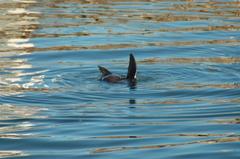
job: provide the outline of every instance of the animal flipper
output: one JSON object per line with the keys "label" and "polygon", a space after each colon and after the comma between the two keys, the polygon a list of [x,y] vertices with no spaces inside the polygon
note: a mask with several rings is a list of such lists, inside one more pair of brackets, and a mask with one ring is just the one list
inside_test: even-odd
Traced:
{"label": "animal flipper", "polygon": [[98,66],[99,70],[102,74],[102,76],[106,76],[112,74],[109,70],[104,67],[100,66]]}
{"label": "animal flipper", "polygon": [[129,59],[129,63],[127,77],[128,80],[132,81],[136,79],[136,70],[137,68],[135,59],[133,55],[134,54],[130,54]]}

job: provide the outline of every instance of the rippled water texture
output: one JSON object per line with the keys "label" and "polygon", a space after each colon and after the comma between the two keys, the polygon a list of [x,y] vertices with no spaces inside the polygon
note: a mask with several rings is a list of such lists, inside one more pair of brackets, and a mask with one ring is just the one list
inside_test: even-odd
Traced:
{"label": "rippled water texture", "polygon": [[[0,158],[52,159],[83,158],[90,159],[97,158],[112,159],[117,158],[134,159],[138,158],[155,159],[161,158],[168,159],[240,159],[240,153],[240,22],[240,2],[236,0],[136,0],[129,1],[119,0],[0,0],[0,136]],[[129,54],[134,53],[138,67],[138,80],[135,87],[129,87],[126,81],[116,84],[111,84],[99,81],[100,74],[97,65],[108,67],[113,72],[125,75],[127,71]]]}

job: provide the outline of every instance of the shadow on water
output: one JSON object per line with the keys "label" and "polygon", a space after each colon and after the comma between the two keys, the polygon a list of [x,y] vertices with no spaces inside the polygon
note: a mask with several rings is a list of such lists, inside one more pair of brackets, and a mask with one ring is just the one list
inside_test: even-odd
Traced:
{"label": "shadow on water", "polygon": [[129,99],[129,104],[136,104],[136,100],[134,99]]}
{"label": "shadow on water", "polygon": [[[130,94],[131,93],[135,92],[133,91],[137,89],[137,80],[136,79],[132,81],[128,81],[128,85],[130,90]],[[135,108],[135,106],[132,106],[136,104],[136,99],[132,98],[129,99],[129,104],[130,104],[129,108]]]}
{"label": "shadow on water", "polygon": [[128,81],[128,85],[130,89],[131,90],[135,90],[137,87],[137,80],[132,80],[134,81]]}

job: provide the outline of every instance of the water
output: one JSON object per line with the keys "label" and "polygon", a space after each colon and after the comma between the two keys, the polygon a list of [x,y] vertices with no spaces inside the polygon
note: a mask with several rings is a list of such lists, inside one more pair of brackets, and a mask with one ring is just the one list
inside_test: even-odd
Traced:
{"label": "water", "polygon": [[[0,158],[48,159],[57,158],[102,158],[106,159],[119,158],[145,158],[149,159],[166,158],[182,159],[191,158],[236,159],[240,158],[240,82],[240,51],[240,2],[236,0],[197,1],[181,0],[174,1],[170,0],[155,1],[137,0],[130,2],[122,0],[109,1],[105,0],[51,0],[1,0],[0,5],[0,47]],[[101,65],[107,67],[113,72],[125,75],[127,71],[128,60],[130,52],[134,54],[138,65],[138,80],[135,88],[130,88],[126,82],[115,84],[110,84],[97,80],[101,76],[96,66]]]}

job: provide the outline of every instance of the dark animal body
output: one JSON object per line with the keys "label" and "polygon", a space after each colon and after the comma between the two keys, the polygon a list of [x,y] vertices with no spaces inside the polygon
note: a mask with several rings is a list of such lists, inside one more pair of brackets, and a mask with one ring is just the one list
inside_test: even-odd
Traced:
{"label": "dark animal body", "polygon": [[131,83],[136,82],[136,70],[137,68],[135,59],[133,55],[131,54],[129,55],[129,59],[128,72],[126,77],[111,73],[108,69],[107,69],[101,66],[98,66],[101,73],[102,74],[100,80],[107,81],[105,82],[115,83],[119,82],[123,80],[127,80]]}

